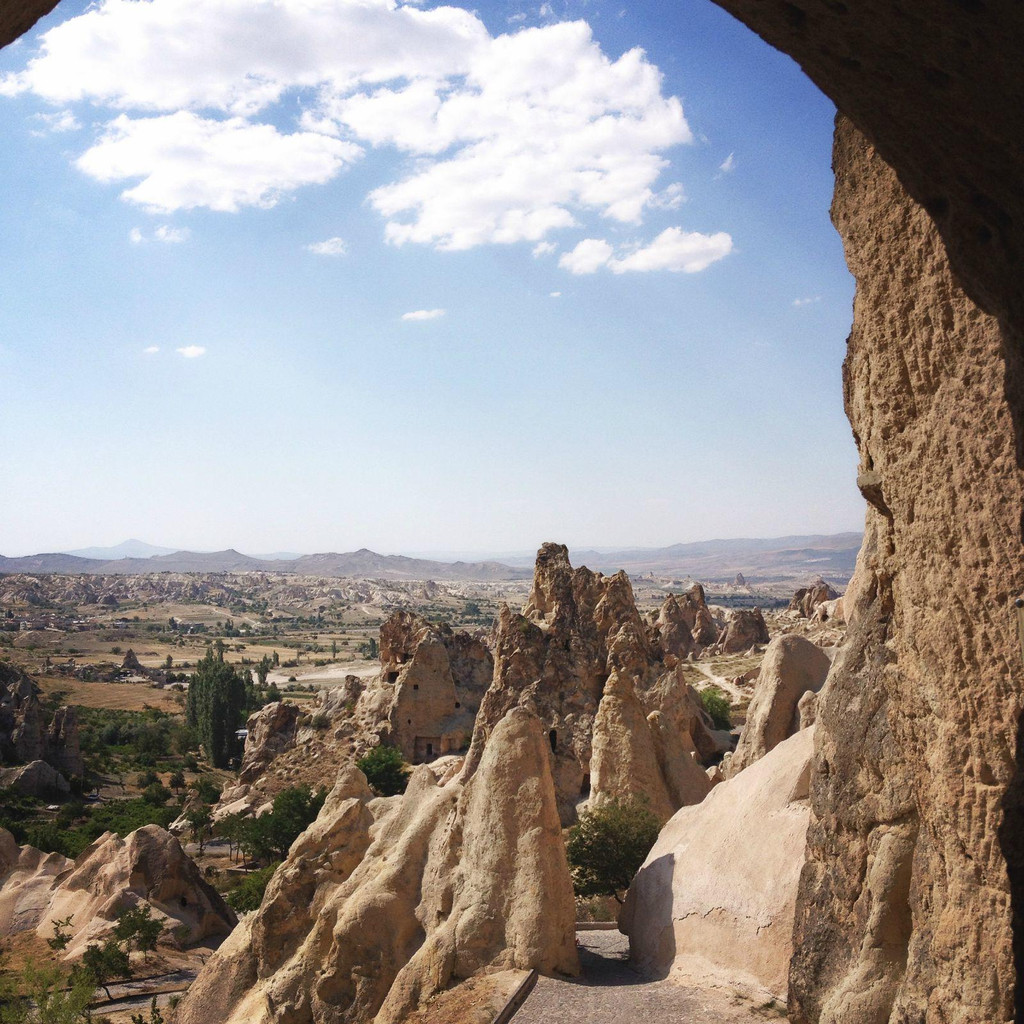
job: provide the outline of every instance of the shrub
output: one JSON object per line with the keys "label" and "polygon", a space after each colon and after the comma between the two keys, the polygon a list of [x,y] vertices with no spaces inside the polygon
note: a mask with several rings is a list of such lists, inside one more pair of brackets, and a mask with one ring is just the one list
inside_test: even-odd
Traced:
{"label": "shrub", "polygon": [[658,820],[644,801],[634,798],[623,800],[612,800],[580,815],[579,822],[570,829],[566,849],[576,897],[612,896],[619,901],[656,840],[660,829]]}
{"label": "shrub", "polygon": [[258,909],[261,904],[268,883],[280,862],[275,862],[248,875],[239,885],[226,895],[226,902],[238,913],[244,913]]}
{"label": "shrub", "polygon": [[148,804],[155,807],[162,807],[172,795],[170,790],[157,781],[147,786],[143,793],[142,799]]}
{"label": "shrub", "polygon": [[727,696],[716,686],[710,686],[701,692],[701,699],[704,709],[712,719],[716,729],[727,730],[732,728],[731,715],[731,706]]}
{"label": "shrub", "polygon": [[382,796],[389,796],[404,793],[408,782],[408,777],[405,771],[406,766],[400,751],[392,747],[381,745],[370,751],[356,762],[356,766],[362,771],[371,787]]}

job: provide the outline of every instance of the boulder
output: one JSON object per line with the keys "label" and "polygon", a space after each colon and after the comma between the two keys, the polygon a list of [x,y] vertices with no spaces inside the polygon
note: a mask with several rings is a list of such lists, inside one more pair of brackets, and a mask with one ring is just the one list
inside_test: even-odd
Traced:
{"label": "boulder", "polygon": [[730,763],[730,774],[734,775],[756,761],[801,728],[801,717],[798,705],[804,693],[818,693],[826,679],[831,665],[829,657],[815,644],[797,635],[782,635],[771,641],[765,653],[739,741]]}
{"label": "boulder", "polygon": [[766,624],[759,608],[747,609],[732,609],[728,614],[725,627],[715,646],[715,651],[720,654],[732,654],[746,652],[754,645],[767,644],[770,638]]}
{"label": "boulder", "polygon": [[44,761],[67,777],[75,776],[80,777],[84,774],[84,763],[80,752],[76,713],[72,707],[58,707],[51,724],[47,725],[36,687],[24,672],[9,664],[0,663],[0,763],[21,764],[39,760]]}
{"label": "boulder", "polygon": [[817,610],[822,604],[834,601],[840,597],[839,593],[825,582],[819,578],[812,586],[798,589],[791,600],[788,609],[804,618],[813,618]]}
{"label": "boulder", "polygon": [[517,707],[497,723],[475,768],[440,787],[428,766],[415,769],[404,797],[390,805],[375,826],[369,810],[370,794],[363,781],[351,775],[342,779],[311,829],[298,839],[272,880],[260,910],[249,917],[204,968],[178,1008],[175,1024],[206,1024],[211,1018],[229,1024],[326,1024],[330,1022],[396,1024],[433,997],[462,981],[495,971],[536,968],[546,973],[576,973],[575,909],[549,767],[547,739],[538,718]]}
{"label": "boulder", "polygon": [[680,809],[664,828],[629,889],[619,926],[629,936],[631,960],[645,973],[658,976],[670,975],[684,984],[719,985],[759,998],[786,999],[797,891],[809,814],[808,788],[814,730],[806,730],[784,742],[741,775],[718,784],[700,805]]}
{"label": "boulder", "polygon": [[0,769],[0,789],[9,788],[25,795],[43,799],[50,799],[65,796],[70,792],[70,784],[55,768],[41,760],[35,760],[26,765]]}

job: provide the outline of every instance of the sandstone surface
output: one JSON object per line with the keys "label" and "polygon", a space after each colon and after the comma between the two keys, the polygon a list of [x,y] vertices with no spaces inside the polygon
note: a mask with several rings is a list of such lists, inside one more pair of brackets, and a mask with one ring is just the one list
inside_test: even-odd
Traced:
{"label": "sandstone surface", "polygon": [[813,643],[797,635],[784,635],[775,638],[766,649],[739,741],[729,763],[729,774],[733,775],[752,764],[801,728],[799,703],[804,693],[817,693],[824,683],[831,665],[829,657]]}
{"label": "sandstone surface", "polygon": [[818,607],[824,603],[834,601],[840,597],[839,593],[824,581],[820,579],[810,587],[797,590],[789,605],[789,610],[796,612],[803,618],[809,618],[813,617]]}
{"label": "sandstone surface", "polygon": [[44,854],[31,847],[18,847],[8,832],[0,829],[0,927],[6,934],[34,930],[42,940],[52,937],[54,921],[72,917],[68,931],[72,938],[64,954],[67,959],[78,958],[91,941],[102,941],[115,927],[118,912],[144,902],[152,908],[153,917],[162,920],[175,941],[184,946],[208,937],[228,934],[236,922],[235,916],[171,835],[156,825],[147,825],[123,839],[106,832],[73,861],[56,854]]}
{"label": "sandstone surface", "polygon": [[759,608],[747,609],[738,607],[728,613],[724,630],[719,637],[714,649],[718,654],[731,654],[744,652],[756,645],[767,644],[770,639],[766,623]]}
{"label": "sandstone surface", "polygon": [[26,795],[43,799],[64,796],[70,792],[70,783],[54,768],[42,760],[34,760],[26,765],[0,769],[0,789],[9,788]]}
{"label": "sandstone surface", "polygon": [[357,771],[344,775],[311,829],[298,839],[272,881],[260,910],[246,919],[204,969],[178,1009],[177,1024],[205,1024],[213,1011],[226,1024],[398,1023],[435,996],[485,972],[535,968],[545,972],[576,973],[575,910],[549,767],[547,738],[535,716],[516,707],[497,724],[474,769],[440,787],[428,766],[415,769],[406,794],[373,826],[370,791]]}
{"label": "sandstone surface", "polygon": [[631,958],[643,971],[659,976],[670,974],[682,982],[735,988],[747,994],[785,999],[793,939],[795,907],[809,815],[808,784],[813,747],[813,729],[787,739],[737,777],[719,783],[700,805],[680,809],[664,828],[629,889],[619,927],[630,937]]}

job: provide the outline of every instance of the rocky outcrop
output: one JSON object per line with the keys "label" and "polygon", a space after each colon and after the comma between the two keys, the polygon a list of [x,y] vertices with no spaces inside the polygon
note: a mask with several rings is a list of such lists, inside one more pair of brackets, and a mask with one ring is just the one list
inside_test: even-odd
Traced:
{"label": "rocky outcrop", "polygon": [[143,902],[151,907],[154,918],[162,920],[168,930],[168,939],[184,946],[208,937],[228,934],[236,922],[234,915],[169,832],[150,824],[122,839],[112,833],[105,833],[73,861],[54,854],[47,855],[30,847],[18,847],[9,833],[0,828],[0,929],[6,934],[34,930],[41,939],[52,937],[54,921],[72,918],[66,930],[72,937],[65,954],[68,959],[78,958],[90,942],[104,940],[114,927],[119,912]]}
{"label": "rocky outcrop", "polygon": [[36,760],[22,766],[0,769],[0,789],[10,788],[25,795],[43,799],[58,798],[70,794],[70,785],[61,773],[44,761]]}
{"label": "rocky outcrop", "polygon": [[39,760],[44,761],[66,777],[83,776],[85,769],[80,750],[76,714],[73,708],[65,706],[58,708],[51,723],[47,725],[35,686],[25,673],[11,665],[0,663],[0,761],[9,764],[22,764]]}
{"label": "rocky outcrop", "polygon": [[813,729],[788,739],[736,778],[718,784],[700,806],[681,808],[666,825],[629,889],[619,927],[629,935],[631,958],[645,972],[659,976],[668,974],[685,983],[723,986],[762,999],[766,996],[785,999],[793,939],[794,914],[808,819],[808,783],[813,746]]}
{"label": "rocky outcrop", "polygon": [[820,579],[810,587],[798,589],[791,600],[788,609],[804,618],[812,618],[820,605],[824,603],[836,600],[841,595],[824,581]]}
{"label": "rocky outcrop", "polygon": [[314,825],[296,843],[271,882],[262,905],[214,955],[178,1008],[176,1024],[205,1024],[213,1017],[228,1024],[364,1024],[396,1024],[432,997],[484,972],[536,968],[546,973],[576,973],[575,910],[548,763],[548,741],[537,718],[523,709],[513,709],[494,729],[476,767],[440,787],[427,765],[416,769],[405,794],[375,826],[368,807],[371,795],[357,772],[342,777]]}
{"label": "rocky outcrop", "polygon": [[806,693],[817,693],[824,683],[831,665],[829,657],[815,644],[795,634],[775,637],[766,650],[737,747],[729,761],[729,776],[733,775],[752,764],[801,728],[800,699]]}
{"label": "rocky outcrop", "polygon": [[0,11],[0,47],[5,46],[30,29],[38,19],[46,15],[56,6],[55,0],[14,0],[14,2],[4,4]]}
{"label": "rocky outcrop", "polygon": [[745,652],[755,645],[767,644],[770,639],[766,623],[759,608],[748,609],[740,608],[731,610],[728,614],[725,627],[714,648],[718,654],[731,654]]}
{"label": "rocky outcrop", "polygon": [[1024,586],[1020,530],[1024,505],[1024,476],[1013,433],[1020,400],[1007,397],[1021,370],[998,323],[978,310],[954,282],[936,230],[925,212],[906,196],[892,171],[848,123],[839,122],[835,146],[836,192],[833,211],[857,285],[854,326],[844,369],[845,400],[861,455],[859,483],[869,503],[865,540],[855,577],[843,600],[849,637],[817,702],[817,740],[807,858],[800,889],[790,1005],[795,1020],[831,1024],[847,1020],[992,1022],[1014,1018],[1013,892],[1021,883],[1024,821],[1019,800],[1017,727],[1024,677],[1012,603]]}
{"label": "rocky outcrop", "polygon": [[[648,628],[639,616],[628,577],[622,572],[609,577],[570,565],[566,547],[547,543],[538,552],[533,590],[521,616],[502,606],[496,627],[494,680],[481,705],[467,762],[475,764],[494,725],[514,706],[528,707],[545,725],[562,824],[572,824],[582,803],[635,793],[644,794],[665,821],[680,804],[698,801],[707,793],[707,778],[698,766],[683,760],[697,750],[705,757],[717,749],[696,694],[685,684],[675,656],[663,654],[660,630]],[[697,624],[703,593],[697,588],[666,615],[666,620],[687,628],[689,613]]]}
{"label": "rocky outcrop", "polygon": [[655,621],[658,641],[662,654],[668,664],[671,658],[684,658],[691,653],[714,644],[718,638],[718,628],[706,603],[703,587],[695,583],[687,592],[679,595],[668,595]]}
{"label": "rocky outcrop", "polygon": [[422,763],[468,746],[477,710],[493,675],[493,659],[485,644],[465,633],[456,633],[446,624],[432,624],[413,612],[395,612],[381,628],[380,645],[381,674],[368,688],[356,712],[381,740],[399,748],[410,763]]}

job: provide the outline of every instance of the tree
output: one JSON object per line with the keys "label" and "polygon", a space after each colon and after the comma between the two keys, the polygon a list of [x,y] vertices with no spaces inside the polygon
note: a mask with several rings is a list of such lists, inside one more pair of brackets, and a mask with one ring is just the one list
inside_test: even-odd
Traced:
{"label": "tree", "polygon": [[725,730],[731,729],[731,707],[728,697],[716,686],[709,686],[701,692],[700,696],[703,707],[711,718],[716,729]]}
{"label": "tree", "polygon": [[116,939],[110,938],[102,945],[92,944],[87,947],[80,962],[72,973],[73,982],[84,977],[94,987],[102,987],[108,999],[112,999],[109,988],[109,983],[119,979],[129,980],[131,976],[129,956],[127,950],[123,949]]}
{"label": "tree", "polygon": [[226,767],[238,750],[238,741],[235,734],[241,724],[245,703],[245,683],[233,666],[223,661],[223,651],[216,653],[209,647],[206,654],[198,664],[190,682],[186,707],[187,724],[195,728],[200,741],[215,767]]}
{"label": "tree", "polygon": [[210,807],[202,805],[186,813],[186,818],[193,841],[198,843],[200,855],[203,851],[207,831],[212,823],[212,818]]}
{"label": "tree", "polygon": [[155,951],[158,941],[164,930],[164,924],[159,920],[152,919],[151,908],[148,904],[140,903],[120,914],[113,933],[115,940],[124,943],[127,950],[134,944],[136,950],[145,954]]}
{"label": "tree", "polygon": [[621,904],[625,892],[657,838],[660,830],[659,821],[644,801],[632,797],[625,800],[614,799],[580,815],[579,820],[570,830],[566,847],[575,892],[578,897],[613,896]]}
{"label": "tree", "polygon": [[168,781],[171,788],[177,793],[181,791],[185,785],[185,777],[183,772],[179,769],[174,771],[170,776]]}
{"label": "tree", "polygon": [[267,684],[267,678],[273,665],[271,660],[265,653],[258,663],[255,664],[255,672],[258,683],[261,689],[265,688]]}
{"label": "tree", "polygon": [[379,745],[356,761],[356,766],[363,772],[372,788],[384,797],[404,793],[408,782],[408,776],[404,770],[406,766],[400,751],[393,747]]}

